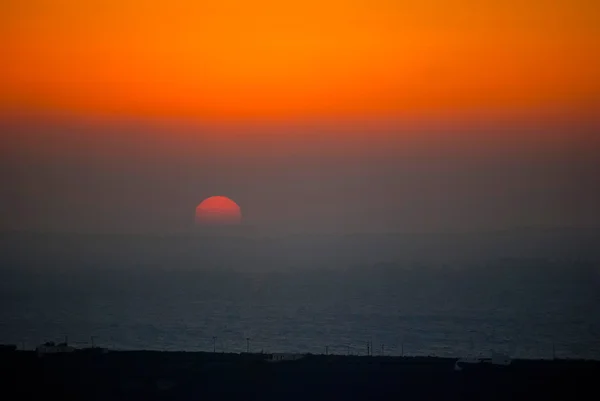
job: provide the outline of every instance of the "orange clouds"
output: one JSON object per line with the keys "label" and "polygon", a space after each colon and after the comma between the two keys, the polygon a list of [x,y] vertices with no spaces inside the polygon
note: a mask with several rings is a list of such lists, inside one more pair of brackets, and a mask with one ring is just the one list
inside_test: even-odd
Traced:
{"label": "orange clouds", "polygon": [[520,112],[524,110],[548,110],[571,113],[600,105],[600,8],[594,1],[535,1],[473,2],[465,0],[404,2],[381,0],[280,2],[271,0],[237,1],[9,1],[1,6],[0,29],[3,63],[0,67],[0,111],[29,110],[91,115],[189,117],[201,120],[263,119],[356,116],[434,116],[441,113]]}

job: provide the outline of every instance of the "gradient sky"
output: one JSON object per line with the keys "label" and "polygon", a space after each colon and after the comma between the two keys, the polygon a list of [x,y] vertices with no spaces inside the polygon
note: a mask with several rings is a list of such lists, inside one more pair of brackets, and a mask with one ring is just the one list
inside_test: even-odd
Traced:
{"label": "gradient sky", "polygon": [[168,232],[189,230],[195,207],[205,196],[227,195],[241,205],[246,222],[270,232],[412,231],[482,229],[524,225],[600,225],[600,191],[593,186],[600,173],[600,139],[600,6],[594,0],[420,1],[172,1],[7,1],[0,4],[0,68],[1,190],[0,229],[103,232]]}
{"label": "gradient sky", "polygon": [[282,2],[273,0],[241,1],[33,1],[3,1],[1,23],[4,59],[2,77],[2,107],[20,107],[96,114],[181,116],[210,119],[298,117],[365,114],[370,115],[451,111],[579,108],[598,104],[600,59],[599,51],[600,5],[592,0],[436,1],[343,0]]}

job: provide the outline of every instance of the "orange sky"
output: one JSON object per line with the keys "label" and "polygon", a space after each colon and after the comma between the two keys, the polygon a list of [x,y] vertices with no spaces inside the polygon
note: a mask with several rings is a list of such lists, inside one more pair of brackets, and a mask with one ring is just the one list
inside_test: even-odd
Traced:
{"label": "orange sky", "polygon": [[208,121],[337,117],[427,116],[469,113],[520,113],[532,110],[566,114],[589,111],[600,105],[600,3],[594,0],[508,0],[500,1],[448,0],[318,0],[284,1],[278,0],[220,1],[4,0],[0,6],[0,112],[9,113],[25,111],[63,113],[88,116],[182,117]]}

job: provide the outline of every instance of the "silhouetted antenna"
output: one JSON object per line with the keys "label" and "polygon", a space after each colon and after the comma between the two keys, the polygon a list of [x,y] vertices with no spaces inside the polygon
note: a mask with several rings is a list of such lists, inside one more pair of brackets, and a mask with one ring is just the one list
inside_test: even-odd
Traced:
{"label": "silhouetted antenna", "polygon": [[330,347],[326,346],[325,349],[326,353],[325,351],[325,354],[328,355],[328,348]]}
{"label": "silhouetted antenna", "polygon": [[216,338],[218,337],[214,336],[212,337],[213,341],[213,353],[216,353]]}
{"label": "silhouetted antenna", "polygon": [[370,342],[367,342],[367,356],[371,355],[370,354]]}

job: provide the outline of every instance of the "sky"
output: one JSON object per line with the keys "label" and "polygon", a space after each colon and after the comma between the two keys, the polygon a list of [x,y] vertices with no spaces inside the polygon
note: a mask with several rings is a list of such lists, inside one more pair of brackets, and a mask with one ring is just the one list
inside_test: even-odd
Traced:
{"label": "sky", "polygon": [[272,234],[302,232],[393,232],[483,230],[517,226],[600,226],[600,190],[595,186],[600,169],[600,5],[592,0],[450,1],[329,0],[279,1],[47,1],[7,0],[0,5],[0,180],[0,230],[92,232],[185,232],[193,229],[195,208],[206,196],[227,195],[241,206],[244,224]]}

